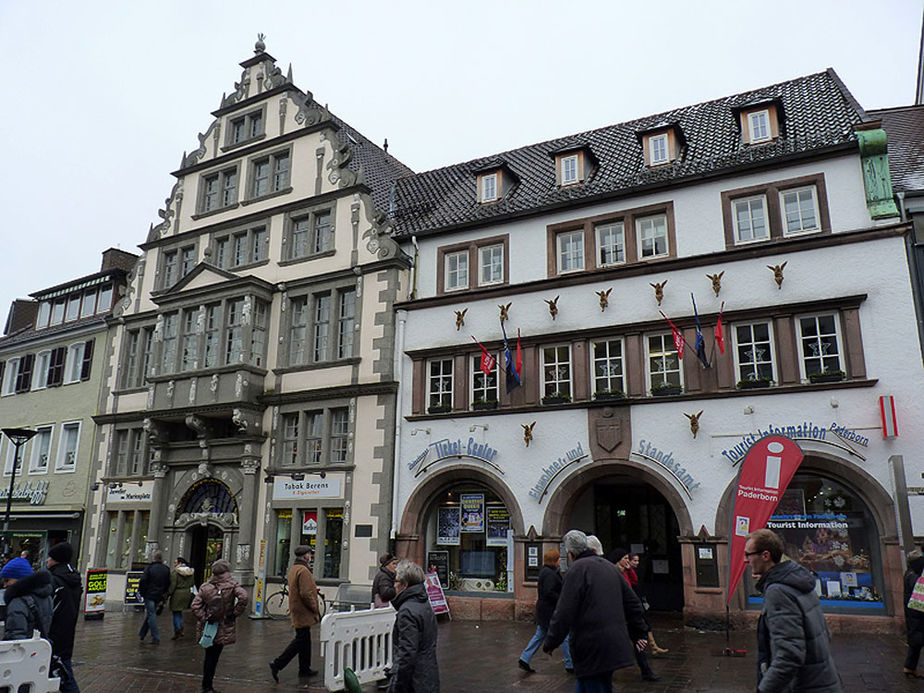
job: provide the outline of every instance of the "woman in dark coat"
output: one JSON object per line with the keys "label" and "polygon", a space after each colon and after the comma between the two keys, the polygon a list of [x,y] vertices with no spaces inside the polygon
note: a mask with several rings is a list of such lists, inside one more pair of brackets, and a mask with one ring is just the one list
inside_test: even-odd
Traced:
{"label": "woman in dark coat", "polygon": [[[543,565],[538,578],[538,599],[536,605],[536,631],[520,656],[518,662],[519,667],[528,672],[536,671],[530,666],[530,661],[545,640],[549,625],[561,592],[563,579],[559,571],[560,559],[560,552],[556,549],[548,549],[543,556]],[[573,673],[573,664],[567,636],[561,646],[566,672]]]}
{"label": "woman in dark coat", "polygon": [[396,594],[395,585],[395,571],[399,560],[388,552],[379,557],[380,568],[373,581],[372,594],[372,600],[376,608],[388,606],[394,598]]}
{"label": "woman in dark coat", "polygon": [[217,663],[224,646],[236,643],[236,620],[245,610],[249,598],[247,592],[232,578],[229,563],[224,560],[217,560],[211,566],[211,578],[203,584],[190,606],[197,619],[197,637],[201,639],[203,629],[206,623],[217,623],[218,627],[211,646],[206,648],[205,653],[202,686],[203,693],[218,693],[212,686]]}
{"label": "woman in dark coat", "polygon": [[924,613],[907,607],[910,598],[917,580],[924,572],[924,554],[919,550],[910,551],[907,557],[907,565],[908,569],[904,577],[904,599],[908,649],[903,671],[908,678],[924,678],[924,674],[918,674],[917,669],[921,651],[924,646]]}
{"label": "woman in dark coat", "polygon": [[420,566],[408,560],[402,560],[397,564],[395,584],[397,594],[392,603],[397,611],[393,633],[393,660],[389,689],[389,693],[439,693],[439,673],[436,653],[437,639],[437,623],[424,584],[424,573]]}

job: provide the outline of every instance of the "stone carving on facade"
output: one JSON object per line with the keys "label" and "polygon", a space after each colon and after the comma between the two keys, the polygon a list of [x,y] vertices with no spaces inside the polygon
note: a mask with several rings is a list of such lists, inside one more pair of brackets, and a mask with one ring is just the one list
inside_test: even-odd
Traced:
{"label": "stone carving on facade", "polygon": [[260,435],[262,432],[262,416],[258,413],[238,408],[234,408],[232,416],[232,421],[237,426],[239,431],[248,435]]}
{"label": "stone carving on facade", "polygon": [[595,423],[596,442],[605,451],[612,453],[622,440],[621,422],[617,419],[613,417],[613,409],[607,406],[603,411],[602,418],[598,419]]}
{"label": "stone carving on facade", "polygon": [[295,122],[300,125],[305,127],[309,127],[331,119],[330,114],[326,107],[322,109],[313,99],[311,92],[307,92],[303,95],[297,95],[293,94],[289,96],[298,106],[298,110],[294,118]]}
{"label": "stone carving on facade", "polygon": [[331,184],[338,185],[338,183],[340,188],[349,187],[357,183],[357,174],[349,169],[347,167],[353,157],[353,152],[348,143],[339,141],[335,136],[330,140],[333,151],[333,156],[326,166],[329,171],[328,178]]}
{"label": "stone carving on facade", "polygon": [[150,444],[156,448],[166,443],[168,439],[168,433],[162,423],[152,418],[145,418],[142,425],[143,429],[148,436]]}
{"label": "stone carving on facade", "polygon": [[246,379],[243,372],[238,372],[235,383],[235,395],[238,400],[243,398],[245,389],[249,386],[249,380]]}
{"label": "stone carving on facade", "polygon": [[197,471],[200,477],[207,477],[212,476],[212,471],[209,464],[207,460],[204,460],[198,464]]}
{"label": "stone carving on facade", "polygon": [[185,425],[196,433],[198,438],[201,440],[212,437],[213,431],[207,420],[195,414],[190,414],[185,417]]}
{"label": "stone carving on facade", "polygon": [[237,555],[236,559],[238,565],[245,565],[249,564],[250,560],[250,544],[238,544],[236,549]]}
{"label": "stone carving on facade", "polygon": [[205,143],[208,137],[214,133],[215,137],[219,135],[219,120],[215,119],[206,132],[197,134],[199,142],[198,148],[188,155],[184,154],[181,164],[181,168],[185,168],[193,165],[206,155],[207,148]]}
{"label": "stone carving on facade", "polygon": [[178,217],[180,207],[183,197],[183,179],[181,178],[174,185],[169,196],[165,201],[165,207],[157,212],[162,221],[156,226],[152,224],[148,232],[147,242],[151,242],[167,235],[173,220]]}
{"label": "stone carving on facade", "polygon": [[198,379],[193,377],[190,381],[189,397],[188,398],[189,404],[191,405],[195,404],[196,398],[197,383]]}
{"label": "stone carving on facade", "polygon": [[176,523],[179,526],[187,526],[191,524],[199,524],[204,526],[212,522],[217,522],[226,527],[236,527],[238,523],[237,513],[215,513],[206,511],[190,513],[186,512],[180,514]]}
{"label": "stone carving on facade", "polygon": [[176,382],[172,378],[167,384],[166,395],[169,400],[172,400],[174,395]]}
{"label": "stone carving on facade", "polygon": [[247,476],[251,476],[257,473],[261,467],[260,459],[256,457],[244,457],[241,461],[242,472]]}
{"label": "stone carving on facade", "polygon": [[249,295],[244,298],[241,320],[242,325],[251,325],[253,313],[253,297]]}
{"label": "stone carving on facade", "polygon": [[370,196],[362,195],[366,200],[367,219],[370,223],[370,227],[361,235],[366,242],[366,247],[369,252],[381,259],[393,257],[399,252],[398,246],[391,237],[392,228],[386,214],[372,209],[372,201]]}
{"label": "stone carving on facade", "polygon": [[220,379],[218,374],[214,374],[211,376],[209,388],[212,393],[216,395],[218,388]]}
{"label": "stone carving on facade", "polygon": [[159,463],[152,463],[149,468],[152,475],[157,479],[161,479],[165,478],[170,468],[167,465]]}

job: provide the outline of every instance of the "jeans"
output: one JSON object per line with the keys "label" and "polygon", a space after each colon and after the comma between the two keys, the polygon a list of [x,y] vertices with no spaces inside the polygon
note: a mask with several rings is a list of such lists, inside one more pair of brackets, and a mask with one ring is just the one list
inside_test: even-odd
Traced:
{"label": "jeans", "polygon": [[578,678],[576,682],[575,693],[612,693],[612,671],[605,673],[590,677]]}
{"label": "jeans", "polygon": [[175,633],[183,629],[183,611],[173,611],[173,629]]}
{"label": "jeans", "polygon": [[[520,656],[520,659],[528,664],[534,655],[542,645],[547,634],[547,628],[537,624],[536,631]],[[573,663],[570,651],[569,635],[565,639],[560,645],[566,669],[573,669]]]}
{"label": "jeans", "polygon": [[61,657],[62,662],[70,677],[66,681],[62,681],[60,687],[60,693],[80,693],[79,688],[74,677],[72,663],[70,658]]}
{"label": "jeans", "polygon": [[156,609],[157,602],[146,598],[145,603],[146,617],[139,632],[139,638],[144,641],[149,629],[154,643],[160,643],[160,637],[159,629],[157,624]]}
{"label": "jeans", "polygon": [[202,687],[203,691],[208,691],[212,690],[214,676],[217,666],[219,658],[223,649],[223,645],[218,644],[215,644],[205,649],[204,665],[203,672]]}
{"label": "jeans", "polygon": [[295,628],[295,636],[285,649],[273,662],[274,667],[278,670],[284,669],[289,662],[298,654],[299,664],[299,675],[307,675],[310,669],[311,659],[310,628]]}

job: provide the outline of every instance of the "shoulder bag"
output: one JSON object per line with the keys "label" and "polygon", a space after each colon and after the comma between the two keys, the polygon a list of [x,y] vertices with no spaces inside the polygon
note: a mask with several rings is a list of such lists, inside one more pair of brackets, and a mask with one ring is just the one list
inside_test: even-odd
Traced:
{"label": "shoulder bag", "polygon": [[[52,652],[49,667],[49,678],[58,678],[62,684],[70,679],[68,671],[59,655]],[[32,595],[25,595],[23,598],[27,603],[35,623],[35,630],[39,631],[42,638],[51,642],[47,635],[42,627],[41,619],[36,602]]]}
{"label": "shoulder bag", "polygon": [[909,600],[907,604],[907,608],[918,611],[924,612],[924,574],[918,577]]}

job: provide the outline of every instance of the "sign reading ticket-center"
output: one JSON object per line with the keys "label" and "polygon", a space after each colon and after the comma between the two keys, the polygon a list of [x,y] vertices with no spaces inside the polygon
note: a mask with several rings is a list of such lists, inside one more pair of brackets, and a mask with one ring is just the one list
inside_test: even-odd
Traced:
{"label": "sign reading ticket-center", "polygon": [[343,475],[328,474],[324,479],[314,475],[306,475],[305,479],[295,480],[285,477],[278,476],[274,478],[273,487],[273,500],[282,500],[337,499],[343,498]]}

